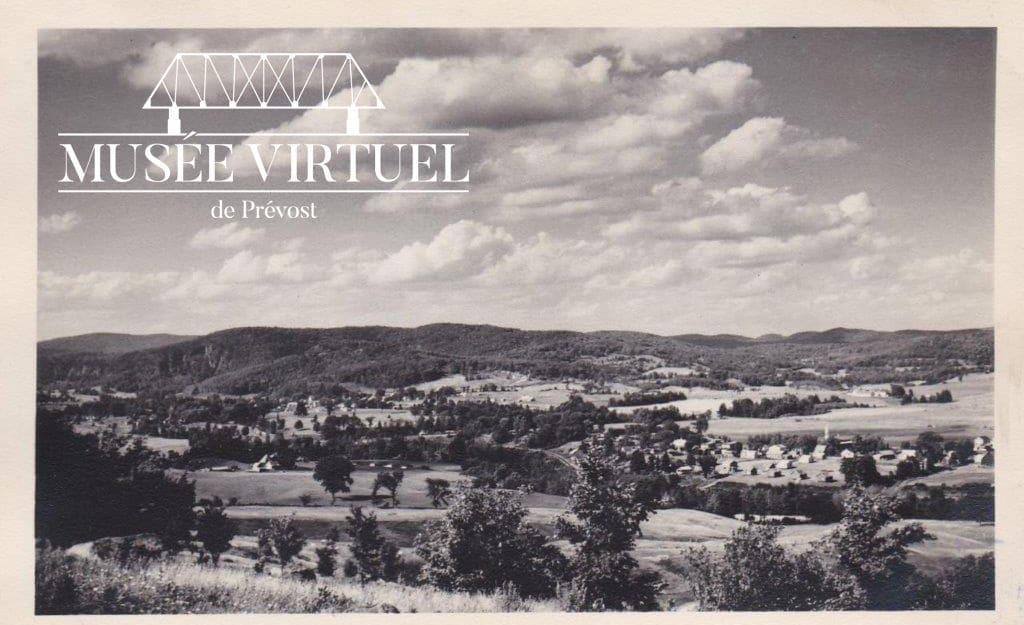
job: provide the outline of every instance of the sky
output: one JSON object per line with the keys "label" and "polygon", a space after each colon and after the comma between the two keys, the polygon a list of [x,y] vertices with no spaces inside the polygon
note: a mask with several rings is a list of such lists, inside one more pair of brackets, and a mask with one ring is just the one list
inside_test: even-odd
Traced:
{"label": "sky", "polygon": [[[668,335],[687,333],[783,334],[843,326],[884,330],[982,327],[993,323],[994,29],[508,30],[355,29],[351,30],[41,31],[39,50],[39,339],[95,332],[199,334],[237,326],[330,327],[352,325],[416,326],[436,322],[480,323],[528,329],[633,330]],[[470,133],[458,156],[470,172],[469,194],[286,195],[251,200],[318,204],[318,220],[212,220],[208,210],[218,195],[57,194],[65,163],[57,132],[163,132],[167,116],[141,106],[176,52],[349,52],[358,61],[387,108],[362,114],[362,132],[460,131]],[[344,129],[344,110],[182,111],[183,126],[204,131],[327,132]]]}

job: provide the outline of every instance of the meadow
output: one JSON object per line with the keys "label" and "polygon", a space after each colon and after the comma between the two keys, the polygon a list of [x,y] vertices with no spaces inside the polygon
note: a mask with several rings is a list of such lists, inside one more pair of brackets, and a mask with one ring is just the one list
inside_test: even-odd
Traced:
{"label": "meadow", "polygon": [[[952,403],[940,404],[936,403],[901,405],[895,400],[854,396],[847,392],[835,392],[848,401],[871,404],[869,408],[850,408],[837,410],[821,415],[785,417],[769,420],[736,418],[712,419],[708,430],[709,434],[729,437],[734,440],[746,440],[750,435],[771,433],[790,434],[821,434],[827,425],[831,434],[843,437],[879,435],[892,444],[914,439],[923,431],[933,431],[948,438],[992,436],[994,431],[994,376],[990,374],[972,374],[964,377],[963,381],[951,381],[943,384],[914,386],[916,396],[932,395],[942,390],[950,390],[954,398]],[[819,395],[831,395],[831,391],[818,391]],[[742,395],[756,399],[744,390]]]}

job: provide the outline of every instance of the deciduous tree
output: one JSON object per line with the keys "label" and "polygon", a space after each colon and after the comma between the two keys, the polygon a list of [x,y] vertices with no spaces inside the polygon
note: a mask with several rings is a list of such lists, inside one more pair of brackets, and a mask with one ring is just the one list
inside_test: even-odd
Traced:
{"label": "deciduous tree", "polygon": [[351,475],[355,468],[351,461],[340,455],[331,455],[323,458],[317,462],[313,475],[314,479],[320,483],[331,496],[331,505],[335,504],[337,492],[348,492],[353,482]]}

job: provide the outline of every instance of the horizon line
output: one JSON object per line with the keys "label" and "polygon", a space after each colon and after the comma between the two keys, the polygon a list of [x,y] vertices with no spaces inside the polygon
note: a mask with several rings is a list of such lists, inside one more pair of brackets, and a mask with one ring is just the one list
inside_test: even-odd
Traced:
{"label": "horizon line", "polygon": [[580,334],[618,333],[629,333],[642,334],[664,338],[674,338],[682,336],[718,337],[730,336],[756,340],[768,336],[776,336],[787,338],[800,334],[811,333],[820,334],[836,330],[861,331],[891,334],[910,332],[946,333],[978,330],[994,330],[994,325],[940,329],[903,328],[895,330],[884,330],[862,327],[836,326],[821,330],[801,330],[789,333],[775,332],[765,332],[754,336],[733,332],[704,333],[700,332],[681,332],[673,334],[661,334],[653,331],[620,329],[580,330],[560,328],[532,329],[483,323],[445,322],[441,321],[411,326],[378,324],[321,326],[246,325],[233,326],[196,334],[182,334],[170,331],[160,331],[140,333],[100,330],[43,338],[36,337],[36,343],[93,335],[121,335],[137,337],[167,335],[198,338],[232,330],[249,329],[312,330],[329,330],[357,328],[417,329],[431,326],[448,325],[474,327],[489,327],[514,330],[522,332],[568,332]]}

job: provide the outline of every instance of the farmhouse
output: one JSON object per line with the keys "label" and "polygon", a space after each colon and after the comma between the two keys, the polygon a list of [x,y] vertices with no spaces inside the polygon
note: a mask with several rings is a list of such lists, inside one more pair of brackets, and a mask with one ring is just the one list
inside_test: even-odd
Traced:
{"label": "farmhouse", "polygon": [[787,450],[787,446],[780,444],[776,444],[769,446],[765,454],[767,458],[776,460],[781,459],[785,457]]}
{"label": "farmhouse", "polygon": [[253,464],[250,470],[252,472],[267,472],[275,470],[277,466],[272,456],[268,455],[264,455],[261,459]]}

